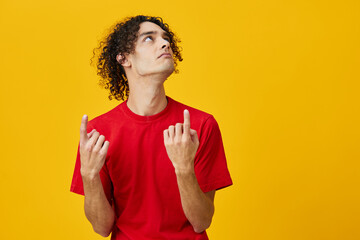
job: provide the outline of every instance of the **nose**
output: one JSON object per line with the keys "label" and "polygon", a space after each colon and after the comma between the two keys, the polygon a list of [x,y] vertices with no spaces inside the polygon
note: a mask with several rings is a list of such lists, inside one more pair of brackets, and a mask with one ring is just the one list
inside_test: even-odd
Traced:
{"label": "nose", "polygon": [[170,43],[168,41],[164,40],[164,42],[162,46],[163,50],[165,48],[169,48],[170,47]]}

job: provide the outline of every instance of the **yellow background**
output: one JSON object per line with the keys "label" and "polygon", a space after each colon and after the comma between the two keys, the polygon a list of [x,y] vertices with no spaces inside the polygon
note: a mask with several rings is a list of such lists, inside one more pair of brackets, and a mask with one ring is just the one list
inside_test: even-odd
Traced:
{"label": "yellow background", "polygon": [[24,1],[0,0],[0,30],[1,128],[0,239],[104,239],[94,233],[84,214],[83,197],[69,192],[75,161],[81,116],[88,113],[90,119],[115,107],[120,102],[107,100],[108,93],[98,86],[95,69],[88,64],[93,49],[109,27],[124,17],[138,14],[161,15],[182,40],[184,62],[179,65],[180,74],[171,76],[165,84],[166,94],[179,101],[214,115],[220,126],[229,168],[235,185],[216,192],[214,218],[208,233],[211,240],[235,239],[254,240],[305,240],[350,240],[360,239],[360,163],[360,109],[359,105],[360,55],[360,2],[356,0],[332,1],[297,0],[293,1],[278,0],[270,1],[247,0],[243,1],[68,1]]}

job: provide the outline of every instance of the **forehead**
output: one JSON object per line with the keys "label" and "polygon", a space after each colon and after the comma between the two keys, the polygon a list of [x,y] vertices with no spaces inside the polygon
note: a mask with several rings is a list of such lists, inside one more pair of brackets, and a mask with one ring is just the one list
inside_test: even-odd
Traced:
{"label": "forehead", "polygon": [[166,33],[161,27],[156,24],[151,22],[145,21],[146,22],[142,22],[139,26],[140,26],[140,28],[138,33],[139,35],[145,32],[155,31],[161,33]]}

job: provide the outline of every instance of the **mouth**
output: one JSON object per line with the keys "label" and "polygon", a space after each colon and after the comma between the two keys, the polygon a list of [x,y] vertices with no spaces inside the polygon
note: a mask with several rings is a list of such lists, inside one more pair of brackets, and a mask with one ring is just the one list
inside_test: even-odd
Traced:
{"label": "mouth", "polygon": [[170,53],[165,53],[161,54],[158,58],[165,57],[172,57]]}

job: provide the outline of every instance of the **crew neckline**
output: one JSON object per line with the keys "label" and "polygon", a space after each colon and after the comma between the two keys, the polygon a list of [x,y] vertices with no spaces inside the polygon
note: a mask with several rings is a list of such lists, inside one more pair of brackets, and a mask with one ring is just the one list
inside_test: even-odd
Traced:
{"label": "crew neckline", "polygon": [[126,114],[128,116],[135,120],[142,122],[151,122],[156,120],[160,118],[168,112],[172,104],[173,100],[173,99],[168,96],[166,96],[167,100],[167,104],[165,108],[160,112],[156,114],[148,116],[145,116],[139,115],[133,112],[127,105],[128,98],[122,105],[123,106],[122,108]]}

